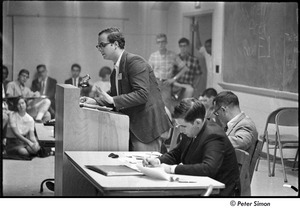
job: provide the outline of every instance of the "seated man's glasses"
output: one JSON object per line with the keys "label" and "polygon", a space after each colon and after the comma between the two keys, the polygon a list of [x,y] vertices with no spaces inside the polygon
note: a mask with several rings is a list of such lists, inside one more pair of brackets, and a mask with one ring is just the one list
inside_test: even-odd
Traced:
{"label": "seated man's glasses", "polygon": [[225,107],[221,106],[220,107],[213,112],[213,113],[215,116],[219,116],[219,115],[218,111],[222,108],[223,108]]}
{"label": "seated man's glasses", "polygon": [[108,44],[112,44],[110,43],[105,43],[101,42],[100,44],[96,45],[97,50],[98,49],[102,48],[101,49],[105,48]]}

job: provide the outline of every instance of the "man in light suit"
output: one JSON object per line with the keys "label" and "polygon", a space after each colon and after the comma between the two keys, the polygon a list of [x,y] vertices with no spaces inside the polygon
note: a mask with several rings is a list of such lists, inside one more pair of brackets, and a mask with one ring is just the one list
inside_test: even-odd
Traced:
{"label": "man in light suit", "polygon": [[142,162],[146,165],[155,166],[162,166],[166,173],[199,176],[207,176],[225,184],[225,188],[220,190],[219,196],[239,196],[240,189],[239,170],[235,151],[227,136],[220,126],[215,123],[205,118],[205,107],[199,100],[192,98],[183,99],[175,108],[173,116],[177,122],[177,127],[179,127],[181,132],[180,136],[181,140],[179,144],[172,150],[157,158],[147,158]]}
{"label": "man in light suit", "polygon": [[129,151],[161,151],[162,140],[161,135],[169,130],[171,126],[171,123],[166,113],[160,92],[152,69],[146,60],[139,56],[129,53],[124,50],[125,44],[125,38],[118,28],[108,28],[98,33],[98,43],[97,48],[101,53],[104,59],[113,61],[114,65],[114,69],[110,77],[111,87],[110,91],[107,93],[98,89],[99,97],[95,99],[99,105],[113,106],[116,110],[129,116],[130,120],[130,130]]}
{"label": "man in light suit", "polygon": [[53,78],[48,76],[48,72],[46,66],[47,65],[41,64],[36,67],[37,71],[37,78],[32,81],[31,89],[34,93],[36,91],[40,92],[40,95],[44,95],[48,98],[50,99],[51,103],[49,110],[52,119],[55,118],[55,97],[57,80]]}
{"label": "man in light suit", "polygon": [[[258,133],[255,124],[250,117],[246,116],[245,112],[242,112],[239,106],[239,101],[237,96],[233,92],[229,91],[223,91],[218,94],[213,100],[214,108],[214,113],[216,117],[222,125],[226,133],[234,148],[242,149],[249,153],[249,156],[252,157],[254,150],[255,144],[258,138]],[[242,192],[242,195],[250,195],[251,193],[250,184],[250,180],[247,180],[249,188],[244,192]]]}
{"label": "man in light suit", "polygon": [[71,67],[71,78],[70,78],[66,80],[65,79],[65,84],[69,84],[73,85],[77,87],[79,87],[80,82],[82,81],[82,77],[80,75],[81,71],[81,67],[80,65],[75,63]]}

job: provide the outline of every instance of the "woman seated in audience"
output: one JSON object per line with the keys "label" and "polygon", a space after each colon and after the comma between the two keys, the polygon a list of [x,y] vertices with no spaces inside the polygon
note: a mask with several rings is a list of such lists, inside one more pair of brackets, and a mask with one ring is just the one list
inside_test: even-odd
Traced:
{"label": "woman seated in audience", "polygon": [[29,156],[36,155],[40,149],[39,144],[34,134],[34,120],[26,111],[27,104],[25,99],[21,96],[15,99],[13,106],[13,109],[9,117],[9,121],[7,131],[7,138],[6,153],[9,155],[18,155]]}

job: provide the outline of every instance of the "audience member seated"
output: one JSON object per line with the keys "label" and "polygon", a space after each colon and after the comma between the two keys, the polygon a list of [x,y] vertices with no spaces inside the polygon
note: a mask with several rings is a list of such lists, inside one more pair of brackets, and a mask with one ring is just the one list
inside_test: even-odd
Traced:
{"label": "audience member seated", "polygon": [[108,92],[109,91],[111,86],[110,81],[110,76],[112,72],[111,68],[107,66],[105,66],[101,68],[99,72],[100,81],[95,82],[92,87],[91,94],[90,92],[90,97],[94,98],[95,97],[99,97],[98,93],[97,95],[96,87],[98,87],[102,90],[106,92]]}
{"label": "audience member seated", "polygon": [[4,87],[4,91],[6,92],[7,88],[7,84],[10,82],[7,78],[9,73],[8,70],[7,66],[3,65],[2,66],[2,77],[3,75],[2,79],[2,83]]}
{"label": "audience member seated", "polygon": [[65,84],[69,84],[73,85],[77,87],[79,87],[80,82],[82,81],[82,77],[80,75],[81,71],[81,67],[80,65],[75,63],[71,67],[71,78],[70,78],[66,80],[65,79]]}
{"label": "audience member seated", "polygon": [[206,112],[206,118],[209,120],[214,120],[212,121],[216,122],[215,115],[213,115],[213,100],[216,96],[217,95],[217,91],[213,88],[208,88],[204,90],[202,94],[199,98],[199,99],[203,104],[205,106]]}
{"label": "audience member seated", "polygon": [[181,100],[180,104],[175,107],[173,115],[181,129],[182,134],[180,135],[182,139],[178,145],[172,150],[164,154],[158,158],[147,158],[143,161],[144,165],[157,166],[161,165],[167,173],[200,176],[207,176],[217,180],[225,184],[225,188],[220,190],[219,196],[240,196],[240,189],[239,170],[234,148],[233,147],[222,128],[215,123],[205,119],[205,107],[199,100],[189,98]]}
{"label": "audience member seated", "polygon": [[1,138],[2,144],[2,153],[3,155],[5,151],[4,149],[6,145],[6,134],[7,126],[9,118],[10,110],[9,112],[8,106],[5,100],[4,99],[5,97],[4,86],[2,83],[2,99],[3,97],[2,104],[2,140]]}
{"label": "audience member seated", "polygon": [[[194,92],[193,81],[196,75],[200,75],[202,74],[200,64],[198,59],[190,54],[190,48],[189,50],[190,44],[189,40],[185,38],[181,38],[178,43],[179,44],[180,52],[178,55],[181,60],[185,63],[188,69],[185,73],[178,78],[173,84],[172,90],[173,94],[175,97],[175,99],[181,98],[190,98],[192,97]],[[175,76],[178,72],[176,66],[174,69]],[[183,92],[182,96],[180,96],[181,92]]]}
{"label": "audience member seated", "polygon": [[30,115],[34,118],[36,122],[45,122],[50,120],[51,119],[51,115],[48,111],[49,107],[50,107],[51,101],[47,98],[40,97],[40,93],[38,91],[34,92],[32,91],[27,87],[25,85],[29,77],[29,71],[25,69],[21,69],[18,75],[18,79],[15,81],[9,82],[7,86],[7,91],[6,93],[7,97],[15,97],[22,96],[25,98],[30,98],[28,101],[27,111],[29,115]]}
{"label": "audience member seated", "polygon": [[7,130],[7,134],[6,153],[9,155],[16,155],[29,156],[36,155],[40,149],[39,144],[34,134],[34,121],[32,117],[26,112],[26,101],[22,96],[15,98],[12,112],[9,117],[9,121]]}
{"label": "audience member seated", "polygon": [[[250,117],[246,116],[246,114],[240,110],[238,97],[234,93],[230,91],[223,91],[218,94],[213,100],[214,108],[214,114],[221,124],[226,132],[227,135],[234,148],[242,149],[248,152],[251,158],[254,151],[255,144],[257,140],[258,136],[257,130],[255,124]],[[246,178],[245,182],[246,182],[247,189],[244,189],[243,195],[251,195],[250,180],[250,176],[248,175],[249,179]]]}
{"label": "audience member seated", "polygon": [[40,95],[44,95],[47,96],[48,99],[50,99],[51,103],[49,110],[52,119],[55,118],[55,97],[57,80],[53,78],[48,76],[48,71],[45,64],[41,64],[36,67],[37,73],[37,78],[32,81],[31,91],[36,92],[36,91],[40,92]]}

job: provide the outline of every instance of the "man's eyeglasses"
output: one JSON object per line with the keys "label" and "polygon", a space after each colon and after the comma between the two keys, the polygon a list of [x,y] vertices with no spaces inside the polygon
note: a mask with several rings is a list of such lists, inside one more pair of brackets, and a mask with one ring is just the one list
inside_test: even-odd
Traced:
{"label": "man's eyeglasses", "polygon": [[110,43],[105,43],[101,42],[100,44],[96,45],[97,50],[98,49],[102,48],[101,49],[105,48],[108,44],[112,44]]}
{"label": "man's eyeglasses", "polygon": [[222,108],[223,108],[225,107],[221,106],[220,107],[213,112],[213,113],[215,116],[219,116],[219,115],[218,111]]}

